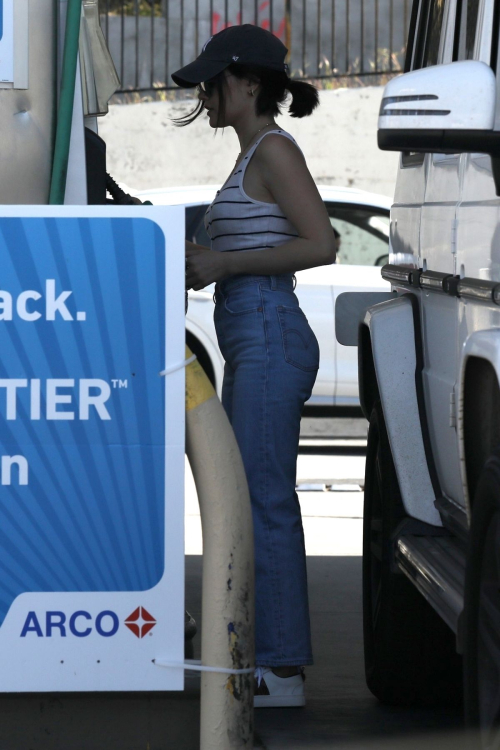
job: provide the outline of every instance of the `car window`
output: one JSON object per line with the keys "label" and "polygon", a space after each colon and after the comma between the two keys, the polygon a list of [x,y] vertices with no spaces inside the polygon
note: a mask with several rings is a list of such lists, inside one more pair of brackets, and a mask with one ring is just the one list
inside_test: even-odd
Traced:
{"label": "car window", "polygon": [[445,0],[434,0],[430,5],[429,14],[429,21],[422,63],[422,67],[426,67],[438,64],[439,47],[444,14],[444,10]]}
{"label": "car window", "polygon": [[422,68],[438,64],[441,34],[443,27],[445,0],[421,0],[419,14],[418,30],[415,47],[415,54],[412,69]]}
{"label": "car window", "polygon": [[191,206],[186,207],[186,239],[196,244],[210,247],[210,239],[206,231],[204,224],[204,217],[209,204],[201,204],[203,205]]}
{"label": "car window", "polygon": [[388,262],[389,224],[389,217],[387,213],[373,208],[326,203],[332,227],[339,235],[340,246],[338,246],[336,263],[341,264],[371,266],[382,266]]}
{"label": "car window", "polygon": [[456,20],[456,26],[454,52],[453,60],[464,60],[473,59],[475,41],[479,7],[477,0],[458,0]]}

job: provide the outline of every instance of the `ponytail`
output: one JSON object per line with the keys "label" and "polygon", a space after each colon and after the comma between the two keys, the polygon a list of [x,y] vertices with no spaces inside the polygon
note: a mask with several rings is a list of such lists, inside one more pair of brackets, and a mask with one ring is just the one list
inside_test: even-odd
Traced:
{"label": "ponytail", "polygon": [[299,118],[310,115],[319,104],[319,97],[317,89],[310,83],[289,78],[285,71],[278,71],[260,66],[241,64],[232,64],[227,68],[231,74],[239,78],[249,78],[260,84],[260,89],[256,99],[256,114],[276,116],[280,114],[281,108],[286,105],[287,95],[291,94],[292,100],[289,109],[291,116]]}
{"label": "ponytail", "polygon": [[314,110],[319,105],[319,97],[317,89],[311,84],[306,82],[288,78],[286,87],[292,97],[292,101],[289,107],[289,112],[292,117],[301,118],[305,116],[311,115]]}

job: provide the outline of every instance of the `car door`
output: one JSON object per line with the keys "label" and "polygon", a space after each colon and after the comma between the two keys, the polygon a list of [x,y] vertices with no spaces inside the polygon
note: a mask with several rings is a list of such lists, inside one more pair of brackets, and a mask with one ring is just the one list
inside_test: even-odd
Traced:
{"label": "car door", "polygon": [[[459,300],[455,296],[440,294],[426,290],[420,294],[421,325],[424,350],[423,384],[429,435],[442,494],[458,503],[463,495],[460,470],[460,460],[454,415],[457,407],[457,380],[459,353],[458,338]],[[456,253],[457,246],[458,210],[461,183],[463,179],[464,157],[459,154],[427,154],[428,167],[424,201],[422,207],[420,230],[420,265],[425,271],[456,275],[459,271]],[[427,47],[429,51],[422,61],[422,68],[472,57],[478,14],[479,2],[474,3],[452,0],[442,4],[445,12],[437,13],[438,1],[434,0],[431,11],[436,10],[431,41]]]}
{"label": "car door", "polygon": [[[390,291],[390,284],[381,278],[381,267],[389,261],[389,211],[383,208],[355,203],[338,203],[330,202],[326,204],[333,230],[339,235],[336,263],[331,267],[332,302],[334,307],[337,298],[341,293],[349,291]],[[343,346],[336,340],[333,317],[330,324],[329,336],[332,342],[334,351],[334,368],[333,372],[334,392],[334,404],[338,406],[350,406],[359,405],[357,347]]]}

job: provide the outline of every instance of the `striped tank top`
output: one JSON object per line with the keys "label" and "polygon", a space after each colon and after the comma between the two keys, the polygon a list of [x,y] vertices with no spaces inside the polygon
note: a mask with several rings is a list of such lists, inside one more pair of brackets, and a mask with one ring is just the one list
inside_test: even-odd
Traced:
{"label": "striped tank top", "polygon": [[297,145],[292,136],[283,130],[272,130],[264,134],[252,147],[219,191],[205,214],[205,228],[211,240],[211,249],[218,251],[257,251],[278,246],[298,236],[296,229],[288,220],[277,204],[258,201],[251,198],[244,192],[243,183],[246,169],[262,139],[271,133],[283,135]]}

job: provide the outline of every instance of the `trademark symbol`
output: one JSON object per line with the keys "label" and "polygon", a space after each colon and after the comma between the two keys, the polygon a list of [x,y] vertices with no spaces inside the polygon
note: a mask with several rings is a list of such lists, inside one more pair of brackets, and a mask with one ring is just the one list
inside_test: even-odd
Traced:
{"label": "trademark symbol", "polygon": [[111,380],[114,389],[127,389],[128,387],[128,381],[126,378],[125,380],[119,379],[113,379]]}

